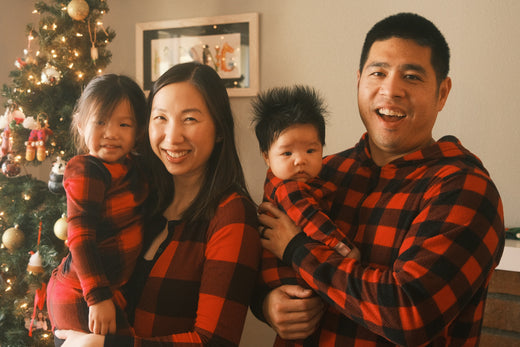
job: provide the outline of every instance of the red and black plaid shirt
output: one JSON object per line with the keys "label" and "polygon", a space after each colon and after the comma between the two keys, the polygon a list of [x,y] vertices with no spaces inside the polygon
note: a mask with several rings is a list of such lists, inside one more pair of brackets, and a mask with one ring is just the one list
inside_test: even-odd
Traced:
{"label": "red and black plaid shirt", "polygon": [[[321,178],[338,186],[329,215],[361,251],[361,261],[343,257],[330,248],[307,237],[302,233],[292,240],[285,251],[284,259],[330,305],[316,333],[307,340],[310,344],[322,346],[386,346],[390,345],[473,346],[478,344],[489,279],[501,256],[504,244],[503,210],[498,191],[480,161],[460,144],[456,138],[449,136],[422,150],[409,154],[380,168],[371,160],[366,133],[355,148],[325,158]],[[262,277],[267,286],[272,287],[286,283],[295,283],[288,270],[269,258],[262,263]],[[275,346],[301,345],[301,342],[284,341],[277,338]],[[261,306],[254,306],[256,315],[261,316]],[[289,205],[292,192],[286,192],[289,198],[285,201]]]}
{"label": "red and black plaid shirt", "polygon": [[[134,327],[136,337],[116,336],[107,336],[104,346],[238,346],[251,297],[257,278],[261,252],[261,246],[257,228],[258,224],[255,205],[247,198],[237,193],[233,193],[221,201],[215,215],[205,229],[190,227],[178,221],[168,221],[169,236],[159,248],[159,252],[145,281],[135,312]],[[164,224],[157,223],[156,227],[146,226],[150,228],[163,230]]]}
{"label": "red and black plaid shirt", "polygon": [[95,157],[88,155],[80,155],[72,158],[67,164],[63,182],[67,195],[68,238],[69,254],[54,272],[48,290],[48,305],[51,320],[54,326],[60,329],[76,329],[88,331],[88,306],[112,298],[116,304],[125,305],[118,289],[128,281],[141,250],[143,237],[143,205],[148,193],[148,187],[145,179],[131,157],[127,157],[123,163],[106,163]]}

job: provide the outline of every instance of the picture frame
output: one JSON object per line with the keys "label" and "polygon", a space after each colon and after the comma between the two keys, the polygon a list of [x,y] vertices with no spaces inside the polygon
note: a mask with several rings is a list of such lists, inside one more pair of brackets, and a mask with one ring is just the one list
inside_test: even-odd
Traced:
{"label": "picture frame", "polygon": [[224,82],[230,97],[255,96],[259,89],[259,13],[245,13],[231,15],[136,23],[136,79],[145,92],[149,91],[154,81],[172,65],[189,61],[198,61],[212,67],[217,71]]}

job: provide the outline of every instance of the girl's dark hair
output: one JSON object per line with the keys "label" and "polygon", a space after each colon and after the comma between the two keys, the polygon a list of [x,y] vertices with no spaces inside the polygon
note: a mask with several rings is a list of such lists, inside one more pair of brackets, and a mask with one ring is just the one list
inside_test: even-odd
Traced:
{"label": "girl's dark hair", "polygon": [[77,102],[75,106],[71,123],[71,131],[76,149],[79,154],[88,152],[85,141],[78,131],[78,126],[84,127],[87,122],[94,116],[98,120],[104,121],[108,119],[118,104],[124,100],[128,101],[134,114],[136,122],[136,147],[143,141],[146,132],[147,118],[147,109],[146,98],[142,90],[136,82],[127,76],[112,74],[106,74],[95,77],[88,83]]}
{"label": "girl's dark hair", "polygon": [[265,92],[260,94],[253,100],[252,105],[254,116],[252,121],[259,144],[261,153],[267,153],[271,146],[285,129],[297,124],[308,124],[314,126],[318,134],[318,137],[322,145],[325,145],[325,116],[327,112],[323,100],[313,88],[306,86],[297,85],[290,87],[279,87],[270,89]]}
{"label": "girl's dark hair", "polygon": [[[202,185],[197,196],[183,214],[182,219],[188,224],[196,224],[207,223],[213,216],[218,205],[222,198],[232,192],[239,192],[249,197],[242,168],[236,148],[234,132],[234,122],[226,88],[216,71],[208,66],[193,62],[176,65],[169,69],[153,84],[148,99],[148,123],[149,121],[154,97],[161,88],[174,83],[188,82],[195,86],[203,97],[214,122],[216,131],[216,141],[211,155],[208,161]],[[150,202],[153,214],[161,214],[172,203],[174,192],[173,178],[161,161],[152,151],[147,133],[146,149],[148,153],[144,156],[150,162],[148,166],[152,191]]]}
{"label": "girl's dark hair", "polygon": [[383,41],[394,37],[404,39],[410,39],[414,41],[419,45],[431,48],[431,63],[435,71],[438,85],[448,76],[449,70],[450,52],[449,47],[444,37],[437,27],[432,22],[421,16],[413,13],[398,13],[382,20],[375,24],[367,34],[363,46],[360,61],[359,71],[362,72],[365,64],[368,58],[369,52],[374,42],[379,41]]}

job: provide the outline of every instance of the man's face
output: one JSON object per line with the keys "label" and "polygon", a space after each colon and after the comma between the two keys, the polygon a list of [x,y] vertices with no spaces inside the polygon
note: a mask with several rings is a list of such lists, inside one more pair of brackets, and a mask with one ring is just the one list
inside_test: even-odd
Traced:
{"label": "man's face", "polygon": [[419,45],[413,40],[397,38],[392,38],[382,41],[376,41],[372,46],[362,72],[358,72],[358,106],[362,120],[368,132],[370,149],[374,160],[380,166],[409,153],[413,152],[426,146],[432,142],[432,131],[438,112],[442,110],[451,88],[451,81],[448,77],[438,86],[434,69],[431,63],[431,48]]}

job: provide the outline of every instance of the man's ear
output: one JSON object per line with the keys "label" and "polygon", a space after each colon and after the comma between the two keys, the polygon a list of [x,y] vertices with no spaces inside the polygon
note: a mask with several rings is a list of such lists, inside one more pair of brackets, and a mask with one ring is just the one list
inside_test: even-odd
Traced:
{"label": "man's ear", "polygon": [[450,91],[452,86],[452,82],[450,77],[446,77],[444,81],[442,81],[439,87],[438,98],[438,112],[440,112],[443,108],[447,100]]}

